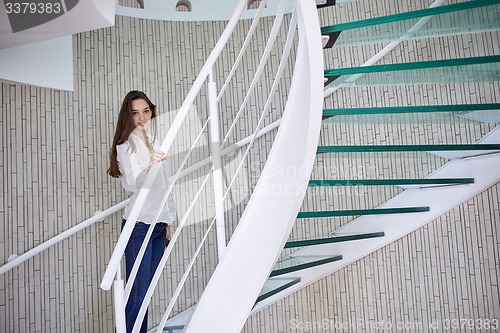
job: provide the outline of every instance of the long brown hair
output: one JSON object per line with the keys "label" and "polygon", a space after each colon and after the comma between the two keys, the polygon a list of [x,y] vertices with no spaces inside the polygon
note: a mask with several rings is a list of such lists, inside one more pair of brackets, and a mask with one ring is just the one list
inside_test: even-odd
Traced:
{"label": "long brown hair", "polygon": [[[144,92],[133,90],[128,93],[124,98],[121,106],[113,141],[110,151],[110,165],[107,173],[111,176],[116,178],[122,175],[119,169],[117,158],[117,151],[116,146],[125,143],[128,139],[129,136],[135,128],[133,123],[132,116],[131,103],[133,100],[144,99],[148,104],[151,111],[151,119],[156,118],[156,105],[154,105]],[[156,135],[156,129],[155,122],[151,120],[152,131],[154,138]]]}

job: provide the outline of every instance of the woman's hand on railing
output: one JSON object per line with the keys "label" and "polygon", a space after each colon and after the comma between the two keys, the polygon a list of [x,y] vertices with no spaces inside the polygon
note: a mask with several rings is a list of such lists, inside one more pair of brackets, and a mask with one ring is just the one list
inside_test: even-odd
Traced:
{"label": "woman's hand on railing", "polygon": [[169,225],[167,225],[166,232],[166,237],[169,242],[171,239],[171,226]]}
{"label": "woman's hand on railing", "polygon": [[152,164],[161,162],[166,159],[166,154],[162,151],[159,150],[154,152],[150,160],[149,164],[152,165]]}

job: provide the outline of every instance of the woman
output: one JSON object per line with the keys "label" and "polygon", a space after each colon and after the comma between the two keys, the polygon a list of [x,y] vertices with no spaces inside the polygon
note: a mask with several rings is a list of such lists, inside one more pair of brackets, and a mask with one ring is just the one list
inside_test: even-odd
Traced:
{"label": "woman", "polygon": [[[113,177],[119,177],[124,188],[130,196],[131,200],[124,213],[122,225],[124,225],[144,181],[150,166],[155,163],[162,163],[166,158],[165,154],[157,149],[156,134],[156,127],[152,119],[156,118],[156,107],[144,93],[139,91],[130,91],[125,97],[122,103],[110,155],[110,166],[107,173]],[[131,332],[138,313],[150,283],[170,237],[170,223],[175,220],[176,213],[172,195],[169,195],[166,206],[161,207],[161,203],[167,192],[168,184],[168,176],[167,167],[164,162],[138,217],[125,251],[126,267],[126,275],[128,279],[138,253],[149,227],[154,222],[155,218],[159,213],[159,219],[149,240],[125,309],[127,332]],[[147,311],[140,331],[147,332]]]}

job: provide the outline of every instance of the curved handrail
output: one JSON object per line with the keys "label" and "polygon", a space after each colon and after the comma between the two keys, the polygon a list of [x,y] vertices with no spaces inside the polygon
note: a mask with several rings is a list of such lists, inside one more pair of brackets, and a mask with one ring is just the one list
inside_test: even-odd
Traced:
{"label": "curved handrail", "polygon": [[[274,143],[258,182],[227,248],[202,295],[184,332],[237,332],[241,330],[273,265],[283,246],[292,227],[306,191],[310,173],[313,167],[321,123],[323,96],[323,58],[318,18],[315,3],[308,0],[298,0],[296,10],[299,27],[299,42],[295,69],[282,123],[275,138]],[[282,176],[276,175],[276,170],[286,170],[289,166],[301,171]],[[277,195],[268,190],[276,184],[284,193]],[[254,246],[257,239],[260,246]]]}
{"label": "curved handrail", "polygon": [[124,209],[129,203],[130,199],[127,199],[101,212],[96,213],[94,216],[70,228],[26,252],[16,257],[0,267],[0,275],[1,275],[18,266],[24,262],[54,245],[92,225],[115,213]]}
{"label": "curved handrail", "polygon": [[[207,76],[200,72],[200,74],[195,82],[186,99],[181,107],[177,116],[172,125],[170,130],[162,144],[161,150],[168,151],[172,143],[174,138],[179,130],[181,125],[189,110],[203,83]],[[128,204],[129,200],[127,200],[115,206],[113,210],[107,210],[106,212],[98,214],[98,216],[88,220],[87,223],[75,226],[75,227],[60,235],[61,236],[69,237],[68,235],[75,233],[74,229],[77,228],[80,230],[95,222],[120,210],[127,204]],[[268,131],[259,129],[262,123],[263,117],[269,108],[271,101],[271,97],[269,97],[266,103],[263,114],[260,118],[257,125],[255,132],[251,135],[249,141],[248,138],[240,141],[247,141],[243,144],[249,143],[252,144],[259,135]],[[141,191],[140,196],[142,195],[143,201],[147,197],[149,185],[154,180],[155,176],[158,171],[159,167],[153,167],[148,174],[144,187]],[[140,200],[137,200],[126,224],[131,224],[135,223],[133,216],[134,210],[137,216],[140,208],[135,209],[137,207],[141,206]],[[284,66],[281,63],[273,85],[271,91],[275,91],[279,78],[283,71]],[[222,153],[229,153],[234,149],[241,147],[241,145],[237,144],[233,144],[225,149]],[[126,225],[120,236],[121,239],[123,235],[125,239],[125,246],[128,241],[128,236],[127,238],[126,231],[127,225]],[[273,34],[271,35],[276,35],[277,28],[276,27],[282,20],[277,20],[278,23],[273,26]],[[208,60],[207,62],[210,66],[205,65],[204,68],[207,68],[207,75],[211,69],[213,62],[210,64]],[[291,38],[289,37],[294,35],[291,33],[287,39],[287,45],[291,45]],[[244,8],[246,1],[241,1],[242,6],[239,8]],[[285,10],[280,10],[280,18],[284,11]],[[269,43],[265,50],[270,50]],[[103,283],[101,283],[101,288],[104,284],[105,280],[103,277]],[[264,59],[269,52],[267,51],[263,57]],[[255,78],[251,86],[255,86]],[[273,126],[276,126],[280,122],[275,122]],[[118,263],[119,268],[119,263],[123,254],[121,254]],[[288,47],[287,57],[291,46]],[[120,239],[117,244],[118,249],[119,246]],[[173,183],[169,189],[170,191],[173,186]],[[219,54],[222,48],[222,47],[218,50]],[[257,70],[259,74],[262,70]],[[195,85],[198,81],[199,86]],[[112,254],[114,255],[117,249],[115,248],[115,252]],[[259,69],[263,66],[260,64]],[[223,38],[220,39],[219,42],[224,39]],[[110,265],[112,265],[112,261],[110,261]],[[116,270],[112,275],[116,274]],[[118,305],[117,309],[121,308]],[[217,47],[213,50],[216,51]],[[244,99],[247,100],[248,96]],[[180,171],[176,174],[179,175]],[[245,155],[247,155],[248,149]],[[274,129],[275,127],[269,128]],[[227,31],[227,26],[225,31]],[[219,57],[217,55],[215,58]],[[108,270],[110,267],[108,265]],[[274,36],[272,39],[274,40]],[[113,261],[113,255],[112,258]]]}
{"label": "curved handrail", "polygon": [[[222,200],[226,198],[237,176],[253,142],[256,138],[265,115],[267,115],[273,96],[273,94],[276,90],[285,69],[285,64],[288,59],[292,45],[296,21],[292,18],[291,28],[288,34],[282,58],[266,103],[255,129],[247,149],[242,158],[233,178],[228,186],[228,190],[224,194]],[[177,298],[204,243],[216,219],[214,218],[206,231],[204,236],[197,248],[172,298],[162,319],[162,322],[166,321],[174,303],[177,301]],[[152,280],[138,314],[138,319],[144,316],[153,293],[168,258],[171,252],[172,246],[164,254]],[[273,31],[277,31],[281,24],[284,13],[284,5],[287,0],[282,0],[278,14],[279,18],[277,18],[273,27]],[[171,242],[175,244],[177,238],[185,224],[190,211],[188,210],[180,223],[177,227]],[[138,330],[142,320],[137,320],[134,325],[133,331]],[[267,56],[265,51],[260,62],[267,61]],[[202,189],[201,187],[192,204],[193,205]],[[203,183],[202,188],[206,183],[208,175]],[[270,37],[269,40],[274,41],[275,37]],[[215,163],[212,170],[213,173],[216,166]],[[260,75],[258,69],[256,76]],[[159,327],[161,328],[163,324],[160,323]]]}
{"label": "curved handrail", "polygon": [[[133,227],[152,186],[155,178],[160,168],[160,164],[154,164],[150,169],[123,228],[101,283],[103,289],[110,288],[114,276],[121,260],[125,247],[132,232]],[[172,143],[185,119],[189,110],[206,78],[211,75],[213,63],[227,42],[228,36],[224,37],[227,32],[231,34],[235,27],[236,18],[234,23],[229,22],[225,30],[194,83],[172,124],[160,148],[163,152],[168,152]],[[263,62],[266,62],[280,26],[285,12],[284,5],[288,0],[281,0],[277,18],[273,27],[267,46],[249,90],[253,90],[256,83],[256,77],[259,77],[263,69]],[[144,298],[132,331],[136,332],[139,328],[163,268],[164,263],[159,266]],[[157,219],[156,218],[149,228],[146,238],[142,246],[133,268],[137,270],[146,246],[147,239],[151,234]],[[257,136],[265,114],[269,108],[272,94],[268,101],[250,141],[251,144]],[[246,1],[241,1],[235,12],[239,16],[246,5]],[[212,90],[211,109],[216,108],[217,94]],[[281,63],[273,89],[276,89],[279,78],[283,71],[284,67]],[[162,260],[166,262],[171,251],[166,250],[166,254]],[[126,290],[130,290],[130,285],[134,282],[129,277]],[[175,180],[168,187],[167,196],[174,186]],[[199,251],[198,249],[191,261],[193,264]],[[249,93],[246,94],[243,104],[248,100]],[[117,302],[123,302],[123,297],[118,297]],[[218,150],[220,146],[216,143],[214,149]],[[182,228],[178,228],[176,232],[177,236]],[[214,89],[213,82],[208,85]],[[216,160],[212,162],[216,169]],[[163,200],[163,206],[166,202],[166,196]],[[291,44],[291,37],[286,40]],[[177,174],[183,169],[181,165]],[[203,241],[198,248],[202,249]],[[124,305],[117,306],[118,310]],[[121,280],[117,278],[117,282],[121,283]],[[204,238],[208,236],[208,230]],[[193,266],[191,263],[188,270]],[[288,54],[291,47],[289,45]],[[237,172],[241,170],[239,166]],[[171,302],[176,302],[175,298]],[[214,59],[210,60],[213,55]]]}

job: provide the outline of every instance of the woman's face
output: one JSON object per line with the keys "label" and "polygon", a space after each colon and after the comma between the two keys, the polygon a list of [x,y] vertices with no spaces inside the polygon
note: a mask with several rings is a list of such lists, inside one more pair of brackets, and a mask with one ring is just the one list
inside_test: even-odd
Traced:
{"label": "woman's face", "polygon": [[150,120],[151,120],[152,112],[149,105],[146,100],[142,99],[132,100],[131,103],[132,120],[135,128],[140,131],[145,130],[148,128]]}

